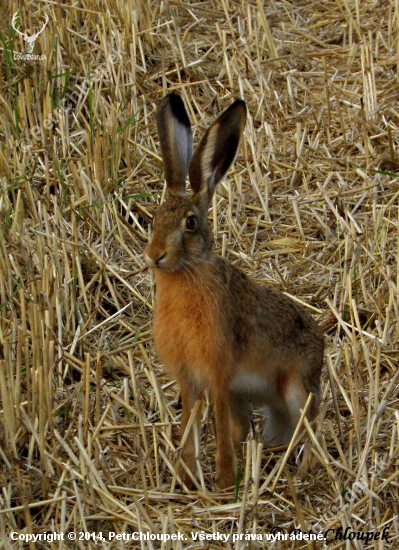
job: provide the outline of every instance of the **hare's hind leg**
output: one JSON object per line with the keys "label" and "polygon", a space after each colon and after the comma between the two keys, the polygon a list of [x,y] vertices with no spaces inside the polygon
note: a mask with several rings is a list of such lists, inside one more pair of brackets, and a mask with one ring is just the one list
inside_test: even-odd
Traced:
{"label": "hare's hind leg", "polygon": [[319,393],[318,384],[313,384],[313,388],[308,387],[307,381],[298,374],[290,377],[285,386],[284,391],[285,402],[290,413],[291,420],[294,430],[299,420],[301,415],[300,409],[304,409],[310,393],[312,390],[313,392],[312,400],[306,414],[309,421],[313,420],[317,414],[319,405]]}
{"label": "hare's hind leg", "polygon": [[[200,446],[201,411],[201,407],[198,407],[191,427],[189,433],[183,446],[182,457],[185,464],[194,477],[197,469],[196,456],[196,449],[199,450]],[[186,382],[180,380],[179,382],[181,393],[182,407],[181,430],[180,438],[182,439],[191,416],[192,410],[197,400],[203,398],[202,393],[194,392]],[[190,489],[194,487],[193,481],[182,464],[179,469],[179,475],[186,486]]]}
{"label": "hare's hind leg", "polygon": [[265,445],[269,447],[275,447],[288,444],[291,439],[295,426],[292,425],[291,417],[288,408],[282,399],[281,402],[267,405],[262,408],[262,413],[264,417],[262,439]]}
{"label": "hare's hind leg", "polygon": [[[301,415],[301,409],[305,408],[309,393],[304,386],[304,381],[300,375],[295,373],[285,379],[284,383],[280,389],[279,401],[273,404],[269,404],[263,409],[265,416],[263,435],[264,442],[269,445],[285,445],[290,442]],[[318,405],[318,395],[314,395],[307,416],[311,421],[317,413]]]}
{"label": "hare's hind leg", "polygon": [[[294,380],[291,383],[287,385],[286,396],[286,400],[294,426],[294,430],[298,422],[301,414],[300,409],[304,410],[310,391],[313,391],[312,401],[307,411],[307,417],[309,421],[313,420],[317,414],[320,400],[318,384],[313,379],[313,387],[304,387],[307,381],[303,380]],[[311,446],[310,441],[306,441],[301,462],[298,469],[303,473],[316,467],[318,463],[316,458],[311,452]]]}
{"label": "hare's hind leg", "polygon": [[278,389],[273,403],[269,403],[262,409],[265,417],[263,433],[263,437],[264,443],[270,446],[286,445],[290,442],[300,417],[300,409],[304,409],[308,395],[304,387],[302,378],[294,372],[292,374],[283,378]]}

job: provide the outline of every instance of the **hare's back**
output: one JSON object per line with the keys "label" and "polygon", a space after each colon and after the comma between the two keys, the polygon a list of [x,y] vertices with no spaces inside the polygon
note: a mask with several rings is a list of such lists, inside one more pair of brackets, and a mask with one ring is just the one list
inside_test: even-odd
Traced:
{"label": "hare's back", "polygon": [[322,332],[316,322],[303,306],[281,292],[274,290],[268,285],[260,285],[255,282],[239,269],[221,258],[218,258],[218,266],[219,278],[224,281],[224,294],[223,300],[225,316],[224,326],[230,330],[232,342],[238,354],[246,361],[250,358],[258,358],[262,361],[274,357],[276,361],[280,358],[282,362],[287,362],[289,357],[296,359],[312,357],[311,362],[321,364],[323,355],[324,344]]}

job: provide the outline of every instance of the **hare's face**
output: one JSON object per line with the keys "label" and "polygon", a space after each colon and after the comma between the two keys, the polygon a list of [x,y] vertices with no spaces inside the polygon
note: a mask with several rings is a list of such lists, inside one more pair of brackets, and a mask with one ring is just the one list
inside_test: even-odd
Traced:
{"label": "hare's face", "polygon": [[171,196],[164,204],[159,207],[155,214],[153,222],[153,232],[151,241],[144,251],[144,257],[147,264],[151,267],[173,272],[185,270],[207,259],[211,248],[212,239],[207,222],[203,220],[200,209],[193,200],[182,196],[177,197]]}

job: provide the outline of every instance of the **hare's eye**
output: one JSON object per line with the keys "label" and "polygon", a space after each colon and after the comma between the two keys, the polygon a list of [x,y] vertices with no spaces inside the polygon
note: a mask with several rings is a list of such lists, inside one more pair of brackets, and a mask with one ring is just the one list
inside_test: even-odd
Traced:
{"label": "hare's eye", "polygon": [[186,224],[185,224],[187,232],[188,231],[195,231],[197,227],[197,221],[195,217],[196,216],[191,215],[186,218]]}

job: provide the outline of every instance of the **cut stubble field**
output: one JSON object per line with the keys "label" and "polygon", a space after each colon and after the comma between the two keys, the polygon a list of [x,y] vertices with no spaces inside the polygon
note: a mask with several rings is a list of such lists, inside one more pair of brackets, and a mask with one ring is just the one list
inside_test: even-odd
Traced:
{"label": "cut stubble field", "polygon": [[[72,2],[36,0],[13,19],[20,5],[16,1],[0,7],[0,376],[0,548],[263,548],[282,549],[393,549],[399,547],[399,329],[398,325],[399,187],[399,1],[335,0],[309,3],[304,0],[171,2],[112,0]],[[315,468],[300,473],[301,447],[263,449],[257,420],[251,438],[236,447],[239,469],[236,488],[219,490],[215,477],[215,431],[211,402],[204,405],[198,484],[194,492],[178,486],[177,470],[181,453],[179,438],[181,411],[178,385],[165,374],[154,349],[151,327],[155,296],[152,277],[143,260],[153,214],[166,195],[154,116],[159,100],[170,90],[182,95],[193,126],[195,143],[220,112],[240,96],[248,105],[248,119],[237,159],[224,182],[218,186],[209,215],[217,250],[259,283],[285,292],[306,306],[324,330],[326,347],[320,411],[315,425],[302,421],[303,440],[309,441]],[[12,540],[11,533],[46,533],[103,533],[103,540],[23,540]],[[328,540],[282,540],[277,534],[294,531],[326,535]],[[14,27],[31,35],[45,23],[28,58],[27,41]]]}

